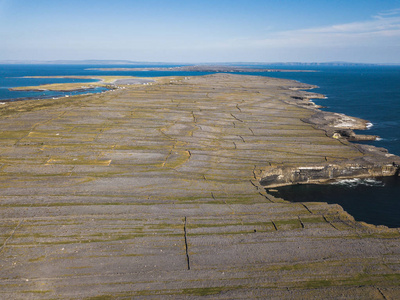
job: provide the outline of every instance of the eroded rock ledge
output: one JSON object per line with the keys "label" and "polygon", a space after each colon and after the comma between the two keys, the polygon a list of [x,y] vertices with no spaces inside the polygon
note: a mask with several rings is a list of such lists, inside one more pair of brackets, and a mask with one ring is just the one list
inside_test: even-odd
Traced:
{"label": "eroded rock ledge", "polygon": [[359,178],[364,178],[390,176],[399,176],[399,165],[394,162],[391,164],[371,164],[351,163],[331,164],[310,166],[292,167],[285,167],[268,168],[265,173],[260,183],[267,187],[274,187],[293,184],[318,183],[325,183],[336,179]]}
{"label": "eroded rock ledge", "polygon": [[369,123],[368,121],[338,113],[320,111],[321,106],[315,104],[311,99],[324,98],[324,95],[301,91],[306,88],[301,83],[298,87],[289,88],[297,93],[284,102],[307,108],[316,111],[311,117],[300,119],[306,123],[311,124],[317,129],[324,130],[327,136],[339,140],[344,144],[354,147],[364,155],[360,158],[343,161],[335,161],[312,165],[307,164],[300,166],[292,166],[283,164],[276,166],[271,166],[267,167],[261,177],[260,184],[269,188],[294,184],[319,183],[325,183],[336,180],[354,178],[365,178],[389,176],[400,176],[400,157],[389,153],[386,149],[369,145],[353,144],[347,141],[359,141],[376,140],[379,136],[371,135],[363,135],[357,134],[352,130],[366,130]]}
{"label": "eroded rock ledge", "polygon": [[[324,130],[328,136],[338,139],[345,139],[351,141],[360,141],[375,140],[380,137],[373,135],[363,135],[357,134],[352,130],[365,130],[370,123],[369,121],[355,117],[349,116],[343,114],[324,111],[319,110],[322,106],[316,104],[311,100],[325,98],[325,96],[321,94],[307,92],[301,90],[306,88],[302,84],[297,87],[291,87],[290,90],[296,91],[297,94],[291,95],[290,99],[283,102],[290,104],[294,104],[301,107],[304,107],[315,110],[315,114],[310,117],[301,119],[302,121],[313,125],[318,129]],[[307,88],[309,89],[316,88],[316,86],[312,86]]]}
{"label": "eroded rock ledge", "polygon": [[334,113],[322,111],[319,111],[310,117],[311,118],[301,119],[305,122],[315,125],[316,128],[324,130],[328,136],[338,139],[346,139],[350,141],[358,141],[375,140],[379,137],[375,135],[365,135],[355,134],[353,130],[363,130],[367,129],[369,122],[360,118],[352,117],[342,114],[338,113]]}

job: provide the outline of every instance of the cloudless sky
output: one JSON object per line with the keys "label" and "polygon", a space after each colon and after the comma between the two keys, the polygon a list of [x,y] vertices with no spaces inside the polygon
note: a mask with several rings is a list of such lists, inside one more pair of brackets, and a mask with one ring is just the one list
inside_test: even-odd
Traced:
{"label": "cloudless sky", "polygon": [[400,63],[400,0],[195,0],[107,0],[0,0],[0,60],[110,59],[124,59],[138,61],[191,62],[289,62],[293,61],[306,62],[344,61],[353,62]]}

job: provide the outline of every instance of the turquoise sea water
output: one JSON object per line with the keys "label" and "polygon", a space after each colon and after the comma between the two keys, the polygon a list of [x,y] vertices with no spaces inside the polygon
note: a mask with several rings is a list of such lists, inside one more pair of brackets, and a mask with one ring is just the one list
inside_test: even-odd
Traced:
{"label": "turquoise sea water", "polygon": [[[388,149],[393,154],[400,155],[400,66],[296,66],[274,65],[259,65],[251,67],[283,69],[298,69],[313,70],[318,72],[244,73],[249,75],[268,76],[296,80],[318,86],[314,91],[326,95],[328,99],[317,99],[316,103],[325,106],[324,110],[338,112],[365,119],[374,124],[366,133],[380,136],[382,140],[368,143]],[[362,181],[343,181],[338,184],[324,186],[308,185],[279,188],[278,195],[290,201],[324,201],[330,203],[338,203],[358,220],[378,225],[386,225],[392,227],[400,227],[400,180],[381,179]],[[119,65],[0,65],[0,101],[22,99],[49,98],[75,94],[103,92],[103,88],[82,92],[11,92],[8,88],[18,86],[25,86],[59,82],[83,82],[89,80],[67,79],[43,79],[21,78],[25,76],[55,76],[78,75],[117,75],[150,77],[155,76],[189,76],[204,75],[210,73],[195,72],[131,71],[127,72],[115,71],[103,71],[87,70],[91,68],[133,67]],[[134,67],[155,67],[157,66],[136,65]],[[177,65],[160,65],[160,67],[172,67]]]}

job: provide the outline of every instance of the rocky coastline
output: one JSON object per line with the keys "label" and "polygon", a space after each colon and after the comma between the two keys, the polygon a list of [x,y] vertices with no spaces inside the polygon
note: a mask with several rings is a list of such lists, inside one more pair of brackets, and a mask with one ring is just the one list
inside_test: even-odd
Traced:
{"label": "rocky coastline", "polygon": [[[261,177],[260,184],[268,188],[295,184],[328,183],[336,180],[356,178],[368,178],[388,176],[400,176],[400,157],[389,153],[386,149],[370,145],[350,143],[348,142],[369,141],[376,141],[379,137],[375,135],[369,135],[357,134],[352,130],[366,130],[371,122],[359,118],[353,117],[338,113],[323,111],[320,110],[321,106],[316,105],[311,99],[326,98],[323,95],[304,91],[303,86],[289,88],[301,94],[299,95],[293,95],[285,102],[291,104],[313,110],[315,112],[309,117],[300,119],[304,122],[313,125],[316,129],[324,131],[327,136],[340,141],[347,146],[353,147],[363,154],[361,157],[338,162],[325,160],[327,162],[314,165],[291,166],[285,165],[267,167]],[[307,89],[312,89],[316,86],[311,86]]]}

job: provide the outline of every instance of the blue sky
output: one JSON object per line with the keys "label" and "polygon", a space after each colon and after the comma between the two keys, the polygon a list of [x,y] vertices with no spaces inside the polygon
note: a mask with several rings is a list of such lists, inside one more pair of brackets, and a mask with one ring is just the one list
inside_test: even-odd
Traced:
{"label": "blue sky", "polygon": [[0,0],[0,60],[46,60],[69,59],[123,59],[139,61],[190,62],[317,62],[338,61],[384,63],[400,63],[400,0],[219,0],[164,0],[110,0]]}

